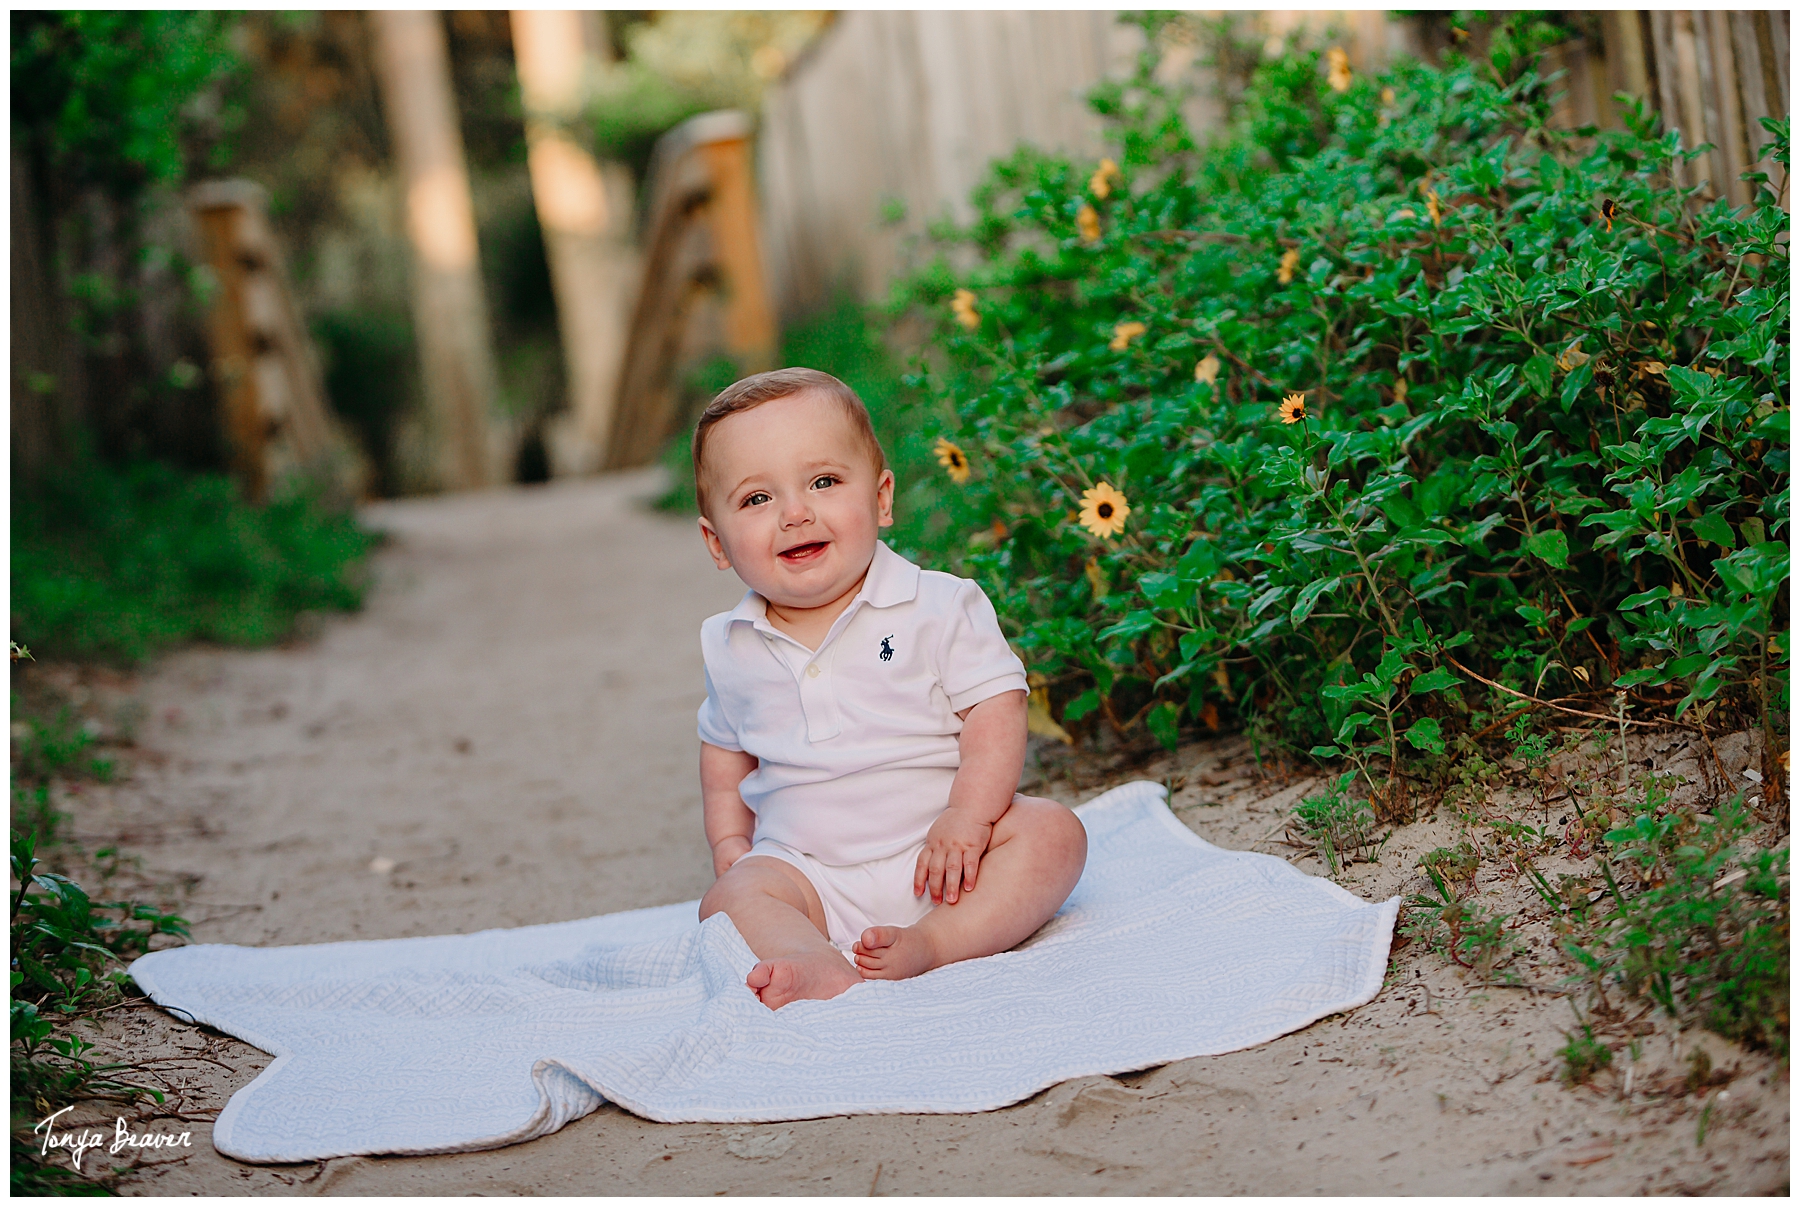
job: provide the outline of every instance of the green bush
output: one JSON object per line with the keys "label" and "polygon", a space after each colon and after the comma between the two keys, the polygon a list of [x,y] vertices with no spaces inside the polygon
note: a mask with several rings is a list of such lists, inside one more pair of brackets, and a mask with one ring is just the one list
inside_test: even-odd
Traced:
{"label": "green bush", "polygon": [[204,639],[250,646],[288,636],[301,611],[359,608],[362,596],[361,563],[376,539],[348,516],[325,509],[312,495],[296,494],[256,507],[244,503],[231,479],[214,475],[188,476],[159,463],[144,463],[120,472],[91,461],[13,500],[12,559],[13,635],[41,655],[65,659],[106,658],[136,661],[182,641]]}
{"label": "green bush", "polygon": [[[1559,131],[1547,125],[1551,90],[1524,56],[1495,63],[1401,64],[1384,77],[1327,81],[1318,55],[1286,56],[1257,70],[1233,135],[1200,151],[1146,58],[1137,78],[1096,98],[1120,148],[1116,171],[1023,150],[995,166],[959,239],[974,266],[958,274],[943,260],[904,285],[896,302],[936,321],[935,360],[915,381],[946,418],[940,434],[968,455],[974,479],[944,495],[945,525],[931,559],[981,580],[1033,671],[1044,674],[1065,727],[1140,725],[1171,745],[1183,716],[1263,717],[1295,748],[1352,760],[1384,820],[1408,814],[1397,766],[1488,720],[1488,688],[1472,690],[1472,671],[1528,695],[1587,697],[1610,714],[1615,691],[1642,705],[1726,710],[1783,730],[1787,699],[1788,298],[1787,217],[1760,177],[1755,206],[1739,210],[1670,184],[1670,170],[1698,155],[1637,110],[1624,131]],[[1776,160],[1787,162],[1787,126],[1768,123]],[[1116,491],[1110,537],[1099,515],[1105,488]]]}

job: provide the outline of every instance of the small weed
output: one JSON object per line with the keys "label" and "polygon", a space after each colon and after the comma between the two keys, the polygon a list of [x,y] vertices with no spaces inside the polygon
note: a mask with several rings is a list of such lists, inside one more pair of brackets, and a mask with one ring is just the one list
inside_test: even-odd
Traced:
{"label": "small weed", "polygon": [[1565,1061],[1561,1079],[1569,1086],[1585,1084],[1599,1071],[1610,1066],[1613,1056],[1612,1050],[1594,1036],[1590,1026],[1583,1024],[1579,1036],[1573,1032],[1564,1033],[1568,1043],[1555,1054]]}
{"label": "small weed", "polygon": [[1303,835],[1318,845],[1332,874],[1336,874],[1340,868],[1358,860],[1367,861],[1378,844],[1374,814],[1367,800],[1351,798],[1347,794],[1349,775],[1341,776],[1332,790],[1322,795],[1305,798],[1295,807],[1295,818]]}
{"label": "small weed", "polygon": [[1440,849],[1431,853],[1445,858],[1430,861],[1430,855],[1420,861],[1437,895],[1416,895],[1409,900],[1411,908],[1402,933],[1426,943],[1433,950],[1475,973],[1480,983],[1494,982],[1516,953],[1516,944],[1506,928],[1511,915],[1493,914],[1473,896],[1461,896],[1438,867],[1447,863],[1453,868],[1461,849]]}
{"label": "small weed", "polygon": [[75,775],[106,782],[112,778],[116,768],[111,757],[88,753],[96,740],[95,732],[78,718],[72,708],[65,706],[53,717],[25,715],[15,692],[11,709],[14,717],[13,739],[15,751],[14,774],[17,779],[40,782],[54,775]]}
{"label": "small weed", "polygon": [[1437,848],[1421,857],[1418,863],[1446,881],[1473,882],[1480,865],[1479,855],[1474,846],[1465,840],[1459,843],[1453,848]]}
{"label": "small weed", "polygon": [[1639,813],[1631,822],[1604,835],[1615,859],[1647,887],[1630,898],[1612,884],[1613,909],[1592,942],[1571,949],[1596,977],[1622,985],[1630,995],[1649,998],[1674,1018],[1699,1021],[1720,1035],[1785,1055],[1788,1043],[1789,987],[1788,850],[1739,852],[1736,845],[1754,826],[1739,794],[1706,819],[1683,810]]}
{"label": "small weed", "polygon": [[1690,1067],[1685,1079],[1685,1086],[1689,1092],[1699,1091],[1711,1084],[1712,1074],[1712,1062],[1709,1054],[1703,1048],[1695,1048],[1690,1055],[1688,1062]]}

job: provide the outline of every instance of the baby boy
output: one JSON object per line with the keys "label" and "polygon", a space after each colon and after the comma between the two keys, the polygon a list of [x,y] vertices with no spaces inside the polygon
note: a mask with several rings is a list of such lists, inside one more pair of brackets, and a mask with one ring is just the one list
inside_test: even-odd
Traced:
{"label": "baby boy", "polygon": [[1005,951],[1035,932],[1068,898],[1086,862],[1086,834],[1075,814],[1053,801],[1017,794],[1025,750],[1027,685],[1023,666],[1006,644],[991,604],[975,583],[914,566],[877,539],[893,521],[894,478],[861,401],[847,385],[822,372],[795,368],[751,376],[726,389],[703,411],[692,442],[701,532],[718,568],[734,570],[749,589],[740,605],[701,626],[708,696],[699,713],[704,820],[717,880],[701,901],[700,917],[726,912],[759,959],[746,982],[771,1009],[799,999],[830,999],[863,979],[907,979],[948,963]]}

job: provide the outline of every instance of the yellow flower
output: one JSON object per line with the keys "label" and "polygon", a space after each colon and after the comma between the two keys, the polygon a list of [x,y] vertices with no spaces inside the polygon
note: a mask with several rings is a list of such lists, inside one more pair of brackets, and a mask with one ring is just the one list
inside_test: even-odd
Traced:
{"label": "yellow flower", "polygon": [[1089,180],[1089,191],[1098,198],[1105,199],[1110,195],[1113,182],[1122,179],[1118,165],[1109,158],[1104,158]]}
{"label": "yellow flower", "polygon": [[1403,403],[1407,400],[1409,389],[1409,384],[1406,378],[1397,378],[1393,386],[1393,394],[1396,402]]}
{"label": "yellow flower", "polygon": [[1126,497],[1103,480],[1098,485],[1083,492],[1081,497],[1082,507],[1078,521],[1095,536],[1110,539],[1123,531],[1130,510]]}
{"label": "yellow flower", "polygon": [[966,483],[971,475],[971,468],[967,456],[959,446],[945,438],[940,437],[936,442],[933,450],[939,463],[943,466],[953,482],[959,485]]}
{"label": "yellow flower", "polygon": [[1077,217],[1077,224],[1081,237],[1085,242],[1092,243],[1097,242],[1101,236],[1101,228],[1098,213],[1091,204],[1084,203],[1079,210]]}
{"label": "yellow flower", "polygon": [[968,289],[957,289],[950,305],[958,322],[966,329],[973,330],[980,326],[980,319],[974,303],[976,295]]}
{"label": "yellow flower", "polygon": [[1147,329],[1144,323],[1134,321],[1121,322],[1115,326],[1112,339],[1109,344],[1109,348],[1114,351],[1121,351],[1127,348],[1132,339],[1144,335]]}
{"label": "yellow flower", "polygon": [[1296,423],[1301,422],[1307,418],[1306,406],[1304,396],[1300,393],[1292,393],[1287,396],[1278,408],[1280,418],[1282,423],[1290,425]]}
{"label": "yellow flower", "polygon": [[1442,213],[1438,194],[1434,189],[1426,188],[1425,193],[1428,214],[1434,226],[1441,226],[1441,219]]}
{"label": "yellow flower", "polygon": [[1389,87],[1383,89],[1381,96],[1381,100],[1384,105],[1393,105],[1396,100],[1396,94],[1393,88]]}
{"label": "yellow flower", "polygon": [[1329,66],[1327,79],[1330,87],[1340,93],[1348,90],[1353,78],[1348,55],[1342,48],[1333,47],[1326,53]]}
{"label": "yellow flower", "polygon": [[1282,256],[1277,273],[1277,280],[1284,285],[1292,282],[1300,257],[1299,250],[1290,248]]}
{"label": "yellow flower", "polygon": [[1195,382],[1211,384],[1215,383],[1221,368],[1221,363],[1216,355],[1209,354],[1195,365],[1194,378]]}

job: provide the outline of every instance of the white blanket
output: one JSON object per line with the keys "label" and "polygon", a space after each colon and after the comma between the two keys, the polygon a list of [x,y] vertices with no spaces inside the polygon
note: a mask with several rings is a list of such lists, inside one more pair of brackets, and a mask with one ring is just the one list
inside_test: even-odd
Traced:
{"label": "white blanket", "polygon": [[801,1001],[771,1012],[743,984],[755,957],[723,914],[696,925],[693,901],[557,924],[464,935],[260,949],[208,944],[154,952],[134,962],[130,975],[162,1007],[241,1038],[277,1057],[252,1083],[235,1093],[213,1129],[216,1148],[246,1162],[292,1162],[355,1154],[419,1154],[487,1149],[542,1136],[610,1102],[655,1121],[761,1122],[858,1113],[952,1113],[998,1109],[1063,1080],[1246,1048],[1371,1000],[1381,986],[1399,898],[1371,904],[1270,856],[1221,850],[1196,837],[1167,810],[1161,786],[1139,781],[1111,791],[1078,809],[1091,837],[1088,865],[1068,904],[1021,948],[898,982],[868,981],[827,1002]]}

